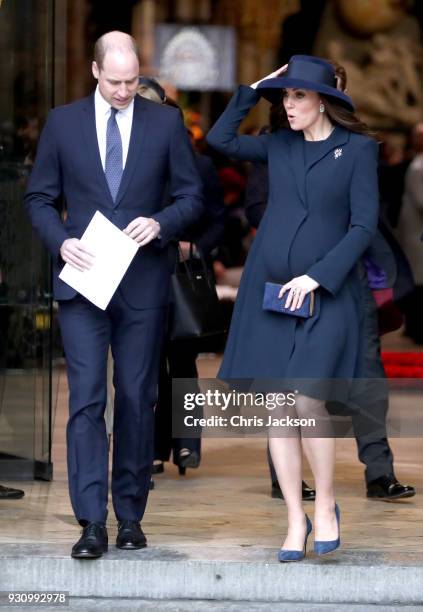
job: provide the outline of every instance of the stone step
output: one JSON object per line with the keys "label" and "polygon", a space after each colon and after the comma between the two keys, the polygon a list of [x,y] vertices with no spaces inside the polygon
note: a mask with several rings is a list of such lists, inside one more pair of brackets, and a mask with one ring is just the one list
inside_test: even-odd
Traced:
{"label": "stone step", "polygon": [[140,551],[121,551],[111,546],[108,553],[98,560],[72,560],[69,555],[69,545],[1,544],[0,549],[0,591],[67,591],[71,597],[87,598],[128,598],[170,600],[204,600],[242,602],[285,602],[315,604],[351,604],[416,605],[423,604],[423,555],[416,553],[398,553],[342,550],[322,558],[317,558],[311,553],[304,562],[281,564],[276,561],[276,549],[253,546],[206,546],[150,547]]}
{"label": "stone step", "polygon": [[[79,610],[85,612],[111,611],[116,612],[122,611],[127,612],[254,612],[419,612],[423,611],[423,606],[398,606],[370,604],[320,604],[287,602],[283,603],[271,602],[257,602],[245,601],[235,602],[226,600],[217,602],[206,600],[173,600],[169,601],[137,599],[83,598],[70,598],[66,611]],[[27,612],[29,607],[13,607],[13,612]],[[48,612],[54,610],[63,612],[63,607],[47,607]],[[32,607],[31,610],[39,610],[46,609],[45,607]]]}

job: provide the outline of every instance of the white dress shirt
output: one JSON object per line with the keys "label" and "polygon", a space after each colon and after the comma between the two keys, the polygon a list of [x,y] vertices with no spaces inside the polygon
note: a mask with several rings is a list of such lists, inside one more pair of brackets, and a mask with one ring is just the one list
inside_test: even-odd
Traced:
{"label": "white dress shirt", "polygon": [[[94,98],[96,129],[99,149],[103,170],[105,170],[106,146],[107,123],[110,116],[111,105],[103,98],[97,85]],[[125,167],[128,151],[132,125],[134,101],[133,99],[130,104],[124,110],[119,110],[116,114],[116,118],[122,141],[122,153],[123,169]]]}

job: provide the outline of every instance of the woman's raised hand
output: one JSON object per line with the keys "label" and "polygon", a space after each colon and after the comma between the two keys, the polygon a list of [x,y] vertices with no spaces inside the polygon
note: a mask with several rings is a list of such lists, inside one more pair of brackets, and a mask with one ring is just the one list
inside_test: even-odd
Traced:
{"label": "woman's raised hand", "polygon": [[264,80],[266,79],[275,78],[279,76],[284,72],[285,72],[289,64],[285,64],[285,65],[279,68],[265,77],[254,83],[250,85],[250,87],[256,89],[259,83]]}

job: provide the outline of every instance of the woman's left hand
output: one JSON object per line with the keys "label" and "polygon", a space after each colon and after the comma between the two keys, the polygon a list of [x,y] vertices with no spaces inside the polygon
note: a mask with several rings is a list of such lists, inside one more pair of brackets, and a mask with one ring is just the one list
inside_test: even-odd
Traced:
{"label": "woman's left hand", "polygon": [[283,286],[279,293],[279,298],[282,298],[285,293],[289,292],[286,300],[285,307],[290,309],[292,311],[301,308],[306,295],[319,287],[319,284],[310,277],[306,275],[302,275],[302,276],[294,278]]}

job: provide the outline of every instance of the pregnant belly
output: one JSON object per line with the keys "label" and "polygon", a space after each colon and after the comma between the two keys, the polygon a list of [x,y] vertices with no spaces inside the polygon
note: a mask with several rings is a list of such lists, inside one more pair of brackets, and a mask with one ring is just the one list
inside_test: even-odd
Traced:
{"label": "pregnant belly", "polygon": [[262,257],[269,279],[281,282],[286,282],[292,278],[306,273],[311,266],[328,251],[322,251],[322,247],[316,245],[311,237],[310,230],[306,231],[301,227],[293,236],[279,231],[275,231],[275,228],[270,228],[260,246],[260,254],[257,255]]}
{"label": "pregnant belly", "polygon": [[293,277],[296,277],[305,274],[314,263],[323,257],[325,253],[315,244],[313,244],[313,238],[309,235],[307,236],[303,233],[299,232],[292,243],[289,251],[288,262]]}

